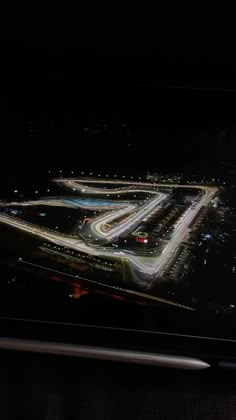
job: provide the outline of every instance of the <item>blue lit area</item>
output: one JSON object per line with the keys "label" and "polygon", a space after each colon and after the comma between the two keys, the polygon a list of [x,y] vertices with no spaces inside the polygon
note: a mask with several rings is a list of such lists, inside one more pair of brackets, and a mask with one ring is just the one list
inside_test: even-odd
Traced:
{"label": "blue lit area", "polygon": [[106,207],[110,206],[115,207],[115,206],[119,207],[124,205],[124,202],[118,202],[105,200],[101,200],[92,198],[77,198],[65,199],[57,198],[55,199],[50,200],[53,201],[58,201],[63,202],[66,204],[67,204],[80,207],[82,206],[89,207]]}

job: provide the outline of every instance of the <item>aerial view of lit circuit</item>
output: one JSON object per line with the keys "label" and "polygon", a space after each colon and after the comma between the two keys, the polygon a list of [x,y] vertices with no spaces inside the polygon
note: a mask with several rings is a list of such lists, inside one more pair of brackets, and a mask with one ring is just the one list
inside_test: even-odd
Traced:
{"label": "aerial view of lit circuit", "polygon": [[[169,183],[154,182],[147,179],[143,180],[99,178],[86,177],[70,178],[59,177],[51,180],[48,186],[46,197],[40,194],[32,199],[16,198],[11,201],[5,199],[0,202],[0,223],[12,231],[16,231],[25,237],[33,236],[38,252],[32,251],[32,259],[24,256],[24,249],[19,250],[17,264],[48,271],[56,281],[68,281],[73,287],[72,297],[77,298],[86,293],[92,288],[118,299],[133,299],[136,303],[154,304],[159,302],[184,308],[194,311],[194,305],[180,302],[172,296],[166,297],[158,295],[158,285],[167,279],[182,278],[189,269],[194,256],[193,237],[198,230],[205,212],[213,206],[218,192],[218,187],[193,184]],[[57,187],[55,195],[52,186]]]}

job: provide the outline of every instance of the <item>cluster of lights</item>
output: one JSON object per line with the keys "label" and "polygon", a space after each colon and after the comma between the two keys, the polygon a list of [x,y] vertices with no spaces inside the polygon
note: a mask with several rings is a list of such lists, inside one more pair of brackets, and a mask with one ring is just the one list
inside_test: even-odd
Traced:
{"label": "cluster of lights", "polygon": [[148,239],[147,238],[137,237],[136,238],[136,242],[143,243],[148,243]]}

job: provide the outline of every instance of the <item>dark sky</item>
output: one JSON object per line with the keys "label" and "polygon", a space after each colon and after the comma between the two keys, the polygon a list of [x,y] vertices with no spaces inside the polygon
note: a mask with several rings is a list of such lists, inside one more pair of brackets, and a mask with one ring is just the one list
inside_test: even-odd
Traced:
{"label": "dark sky", "polygon": [[186,51],[190,50],[202,53],[231,53],[234,48],[235,33],[234,16],[235,8],[224,5],[219,1],[206,5],[199,3],[194,6],[192,2],[185,1],[180,4],[172,4],[168,1],[160,3],[155,8],[145,4],[132,6],[128,3],[124,6],[111,4],[104,8],[100,2],[88,2],[84,5],[71,7],[64,5],[63,7],[57,6],[53,8],[33,5],[25,7],[21,4],[14,9],[10,9],[1,17],[6,31],[6,37],[24,41],[29,45],[35,42],[40,45],[57,47],[59,43],[62,47],[71,45],[78,46],[94,47],[100,50],[121,51],[138,51],[156,49],[173,49]]}
{"label": "dark sky", "polygon": [[47,7],[32,5],[26,8],[22,3],[13,8],[8,7],[1,11],[1,50],[2,54],[1,67],[1,79],[59,79],[72,80],[79,84],[85,80],[97,82],[130,83],[162,83],[227,85],[234,82],[234,71],[236,67],[235,44],[236,46],[235,8],[226,6],[221,2],[195,4],[186,1],[179,4],[168,1],[153,5],[144,4],[132,6],[128,3],[123,8],[120,4],[103,7],[100,2],[87,2],[83,5],[75,7],[63,6]]}
{"label": "dark sky", "polygon": [[[138,165],[146,152],[145,162],[152,158],[154,167],[157,159],[162,163],[164,158],[151,152],[156,148],[165,152],[165,157],[175,162],[177,155],[187,162],[189,156],[201,156],[202,146],[198,148],[197,141],[193,141],[194,133],[202,132],[201,142],[209,142],[203,150],[213,156],[211,151],[218,143],[218,135],[227,123],[229,127],[226,137],[231,146],[227,146],[228,155],[235,155],[234,127],[235,121],[236,93],[230,96],[212,93],[211,88],[236,89],[236,42],[235,7],[228,7],[217,0],[211,5],[202,1],[195,4],[186,1],[181,3],[166,1],[153,4],[120,4],[103,7],[101,2],[85,2],[75,6],[51,7],[33,3],[27,7],[20,3],[13,8],[9,3],[1,9],[0,20],[0,138],[4,144],[1,165],[11,156],[12,143],[17,137],[17,145],[14,149],[16,162],[14,168],[24,168],[23,161],[34,168],[39,154],[45,159],[65,159],[65,150],[69,150],[68,161],[77,159],[78,151],[84,149],[90,159],[90,148],[66,134],[59,139],[55,131],[48,141],[44,135],[40,140],[33,139],[16,127],[22,127],[31,119],[37,122],[44,120],[66,119],[68,115],[80,121],[81,113],[98,118],[103,113],[108,121],[111,116],[127,117],[137,128],[141,122],[145,125],[146,148],[137,150],[138,136],[132,138],[132,147],[127,149],[128,139],[122,140],[113,134],[109,138],[92,140],[95,160],[100,152],[99,162],[108,161],[101,146],[103,141],[110,145],[110,154],[113,147],[117,147],[117,159],[119,166],[125,153],[127,166],[131,161]],[[172,92],[158,90],[158,86],[185,86],[187,91]],[[189,86],[208,89],[204,95],[188,92]],[[223,143],[219,143],[216,154],[217,158],[221,155]],[[210,135],[206,134],[209,123],[213,129]],[[188,151],[188,155],[182,153],[181,147]],[[68,141],[73,142],[70,148],[66,147]],[[49,142],[52,146],[52,153],[48,151]],[[160,134],[155,131],[158,126]],[[131,158],[138,155],[138,159]]]}

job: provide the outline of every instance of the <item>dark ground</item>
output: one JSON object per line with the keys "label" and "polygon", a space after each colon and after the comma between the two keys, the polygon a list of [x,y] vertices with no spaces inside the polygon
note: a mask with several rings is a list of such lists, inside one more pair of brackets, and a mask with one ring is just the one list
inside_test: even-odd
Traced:
{"label": "dark ground", "polygon": [[2,420],[23,419],[45,420],[50,419],[104,419],[131,419],[142,420],[146,419],[173,420],[227,420],[236,418],[236,397],[235,372],[217,371],[188,372],[106,362],[99,362],[80,359],[35,355],[2,351],[0,355],[0,415]]}

